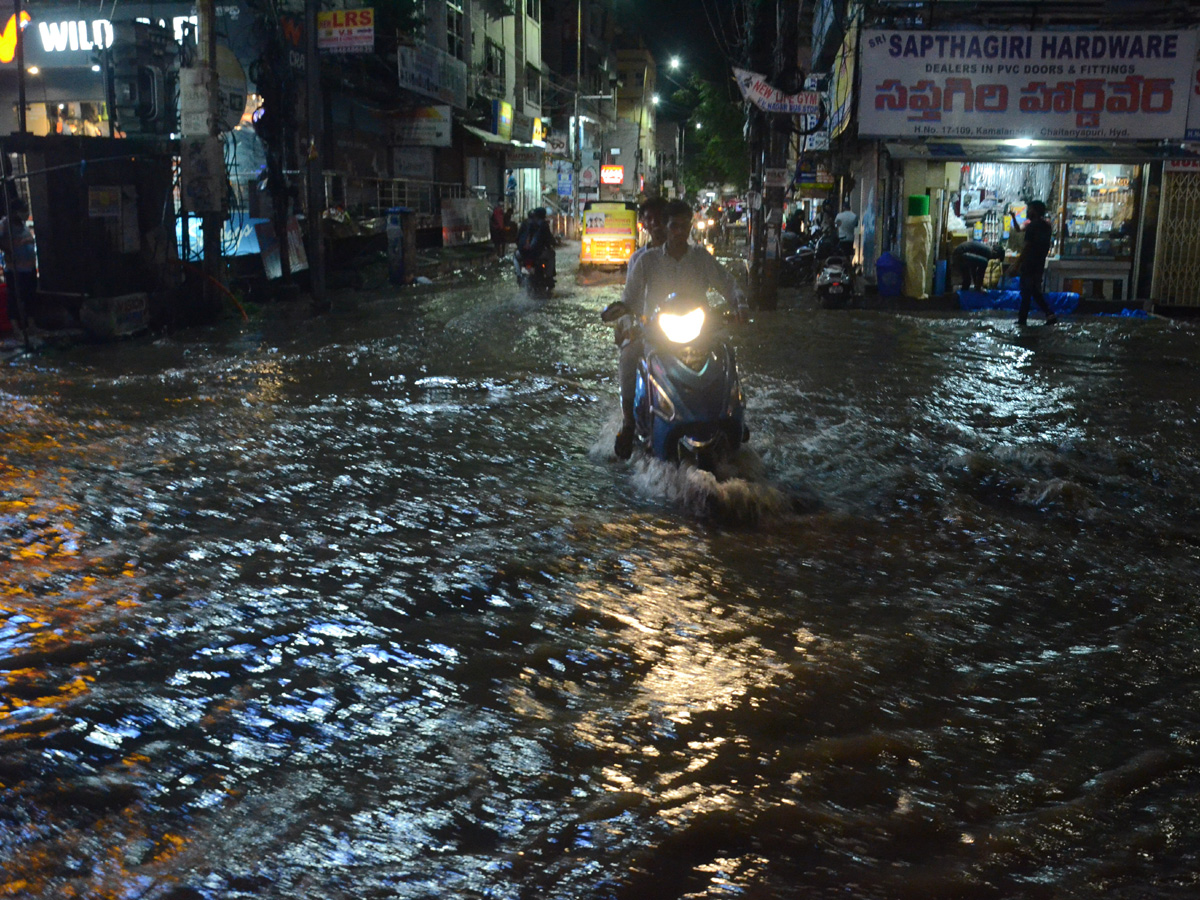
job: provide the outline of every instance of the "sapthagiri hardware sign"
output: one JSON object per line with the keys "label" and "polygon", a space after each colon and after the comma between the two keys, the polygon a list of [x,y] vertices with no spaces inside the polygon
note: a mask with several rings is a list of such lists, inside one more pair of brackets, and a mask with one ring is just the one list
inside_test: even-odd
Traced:
{"label": "sapthagiri hardware sign", "polygon": [[959,139],[1120,140],[1182,139],[1185,133],[1196,49],[1196,32],[1182,29],[1158,31],[1050,32],[1031,31],[934,31],[864,30],[861,42],[861,76],[858,115],[860,135],[879,137],[926,137]]}

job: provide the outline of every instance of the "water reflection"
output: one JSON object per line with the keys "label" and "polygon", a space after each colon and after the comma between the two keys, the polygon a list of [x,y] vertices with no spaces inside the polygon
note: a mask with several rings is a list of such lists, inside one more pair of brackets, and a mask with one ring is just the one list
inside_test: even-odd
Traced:
{"label": "water reflection", "polygon": [[1021,337],[1003,320],[785,312],[737,334],[754,435],[736,470],[720,481],[685,468],[612,459],[615,355],[595,313],[606,297],[569,288],[544,305],[518,299],[502,273],[488,289],[451,291],[417,304],[222,335],[216,332],[85,350],[0,374],[3,705],[3,891],[31,897],[523,897],[847,896],[888,900],[900,896],[1186,896],[1200,818],[1193,798],[1195,710],[1185,689],[1196,640],[1195,412],[1195,333],[1152,323],[1073,323],[1055,333]]}

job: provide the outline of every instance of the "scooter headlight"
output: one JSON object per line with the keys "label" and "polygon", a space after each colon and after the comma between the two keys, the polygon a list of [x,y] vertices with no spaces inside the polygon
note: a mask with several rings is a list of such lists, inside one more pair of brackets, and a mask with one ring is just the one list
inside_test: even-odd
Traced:
{"label": "scooter headlight", "polygon": [[698,307],[685,314],[675,314],[663,312],[658,315],[658,323],[661,330],[668,340],[678,344],[687,344],[695,340],[701,333],[705,320],[705,312],[703,308]]}

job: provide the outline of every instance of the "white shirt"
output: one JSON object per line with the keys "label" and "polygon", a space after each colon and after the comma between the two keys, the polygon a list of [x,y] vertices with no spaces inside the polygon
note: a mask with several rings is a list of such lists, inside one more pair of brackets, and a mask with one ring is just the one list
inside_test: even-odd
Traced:
{"label": "white shirt", "polygon": [[846,241],[850,241],[854,239],[854,232],[857,222],[857,216],[852,210],[844,210],[835,217],[834,222],[837,228],[839,240]]}
{"label": "white shirt", "polygon": [[649,250],[654,249],[648,244],[635,250],[631,255],[626,266],[626,273],[631,272],[636,261]]}
{"label": "white shirt", "polygon": [[622,299],[635,315],[643,315],[654,310],[672,293],[684,294],[706,302],[708,289],[713,288],[722,295],[732,309],[745,310],[748,304],[745,295],[730,274],[703,248],[689,244],[685,255],[679,261],[668,255],[665,245],[655,248],[645,248],[631,259]]}

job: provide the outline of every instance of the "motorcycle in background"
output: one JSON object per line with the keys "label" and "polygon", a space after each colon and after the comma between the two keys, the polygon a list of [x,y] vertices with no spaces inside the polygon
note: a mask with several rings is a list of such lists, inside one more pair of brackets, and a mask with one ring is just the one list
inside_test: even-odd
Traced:
{"label": "motorcycle in background", "polygon": [[533,299],[545,299],[550,297],[555,284],[555,279],[551,272],[550,261],[545,254],[532,258],[523,258],[519,251],[514,254],[514,264],[516,268],[518,286],[525,290],[528,296]]}
{"label": "motorcycle in background", "polygon": [[831,256],[826,259],[816,280],[815,287],[816,296],[820,306],[827,309],[845,307],[855,299],[856,291],[853,269],[850,261],[842,256]]}

